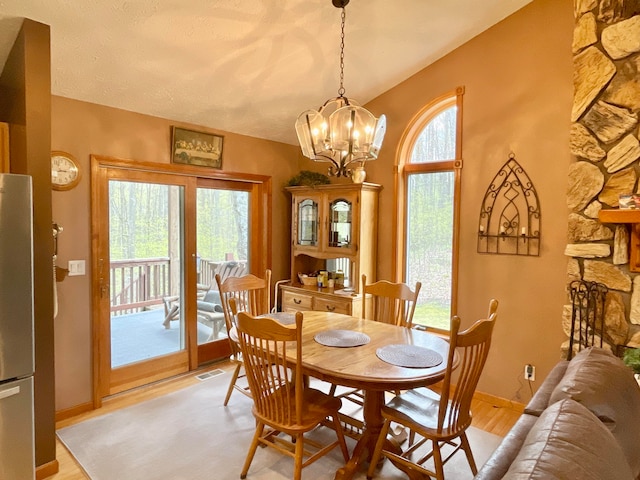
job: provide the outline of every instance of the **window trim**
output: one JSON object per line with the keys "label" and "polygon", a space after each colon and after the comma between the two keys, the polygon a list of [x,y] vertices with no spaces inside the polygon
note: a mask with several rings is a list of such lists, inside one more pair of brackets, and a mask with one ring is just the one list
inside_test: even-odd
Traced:
{"label": "window trim", "polygon": [[[396,281],[406,282],[406,238],[407,216],[406,200],[408,176],[412,174],[454,170],[454,196],[453,219],[451,305],[451,315],[457,314],[458,292],[460,213],[461,193],[462,149],[462,128],[464,87],[461,86],[434,99],[417,112],[405,129],[398,145],[394,168],[394,198],[393,223],[394,227],[393,244],[393,250],[397,254],[393,256],[392,269]],[[410,163],[411,155],[420,133],[435,116],[453,106],[457,106],[455,159],[435,162],[417,163]]]}

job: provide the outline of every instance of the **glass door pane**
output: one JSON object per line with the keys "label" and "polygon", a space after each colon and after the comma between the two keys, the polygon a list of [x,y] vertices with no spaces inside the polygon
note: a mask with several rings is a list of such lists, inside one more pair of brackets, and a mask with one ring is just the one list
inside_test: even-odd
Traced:
{"label": "glass door pane", "polygon": [[111,369],[116,368],[185,350],[186,346],[184,322],[180,300],[184,298],[182,285],[183,253],[182,220],[183,186],[113,180],[109,180],[109,226]]}
{"label": "glass door pane", "polygon": [[318,242],[319,210],[318,203],[311,199],[303,199],[298,205],[298,213],[299,219],[298,224],[297,241],[298,245],[317,246]]}
{"label": "glass door pane", "polygon": [[328,245],[332,247],[349,248],[353,239],[352,232],[352,203],[344,199],[338,199],[331,202],[329,208],[330,216]]}
{"label": "glass door pane", "polygon": [[227,338],[227,331],[220,303],[220,297],[214,275],[219,274],[223,281],[230,276],[238,277],[248,273],[250,236],[250,192],[243,190],[233,190],[209,187],[197,187],[196,219],[197,253],[196,257],[198,290],[197,307],[197,337],[199,345]]}
{"label": "glass door pane", "polygon": [[450,171],[409,175],[408,181],[407,203],[406,268],[406,277],[409,285],[414,285],[418,281],[423,282],[412,322],[438,328],[448,330],[450,326],[452,275],[453,231],[454,187],[454,173]]}

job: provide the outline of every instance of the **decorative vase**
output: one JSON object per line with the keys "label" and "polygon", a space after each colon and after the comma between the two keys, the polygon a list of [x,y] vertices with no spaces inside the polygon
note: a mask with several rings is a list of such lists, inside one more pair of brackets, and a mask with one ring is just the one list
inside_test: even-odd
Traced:
{"label": "decorative vase", "polygon": [[352,170],[351,177],[353,183],[363,183],[366,177],[366,172],[364,168],[364,166],[359,166]]}

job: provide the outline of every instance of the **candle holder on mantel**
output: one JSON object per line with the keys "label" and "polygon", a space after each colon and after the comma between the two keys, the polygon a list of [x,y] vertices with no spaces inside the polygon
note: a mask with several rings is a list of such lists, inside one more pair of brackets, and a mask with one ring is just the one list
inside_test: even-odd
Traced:
{"label": "candle holder on mantel", "polygon": [[480,212],[477,249],[479,253],[538,256],[540,245],[540,232],[541,214],[540,205],[536,190],[528,175],[522,167],[515,159],[515,155],[510,153],[509,158],[496,175],[485,193]]}

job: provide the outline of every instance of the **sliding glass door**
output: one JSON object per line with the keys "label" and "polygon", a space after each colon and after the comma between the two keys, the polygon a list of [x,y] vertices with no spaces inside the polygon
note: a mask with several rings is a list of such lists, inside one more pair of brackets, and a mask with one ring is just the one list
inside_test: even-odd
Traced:
{"label": "sliding glass door", "polygon": [[192,287],[188,285],[189,264],[186,260],[189,231],[186,227],[187,198],[195,180],[163,174],[122,169],[103,169],[94,209],[94,217],[100,220],[94,226],[97,256],[94,260],[97,270],[94,281],[98,288],[94,298],[98,305],[98,318],[95,327],[94,347],[97,351],[94,368],[99,380],[96,394],[99,398],[188,371],[190,365],[187,316],[176,315],[176,311],[183,310],[184,299],[191,295]]}
{"label": "sliding glass door", "polygon": [[227,331],[215,277],[219,275],[222,281],[231,276],[241,276],[248,273],[250,264],[251,223],[250,219],[251,185],[234,182],[227,182],[208,179],[199,179],[196,194],[196,246],[197,296],[196,305],[198,361],[201,364],[230,354],[227,338]]}
{"label": "sliding glass door", "polygon": [[183,291],[183,267],[184,237],[182,233],[184,186],[116,180],[109,180],[109,257],[111,368],[114,369],[186,350],[185,322],[182,317],[176,314],[180,309],[180,298]]}
{"label": "sliding glass door", "polygon": [[230,355],[230,345],[215,278],[217,273],[223,279],[248,273],[264,274],[267,260],[268,231],[266,225],[269,204],[268,189],[260,182],[210,178],[133,168],[131,163],[114,166],[104,165],[94,171],[95,190],[92,208],[93,214],[94,356],[95,398],[98,402],[106,396],[194,369],[203,364]]}

